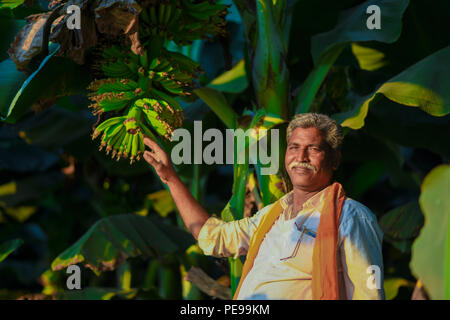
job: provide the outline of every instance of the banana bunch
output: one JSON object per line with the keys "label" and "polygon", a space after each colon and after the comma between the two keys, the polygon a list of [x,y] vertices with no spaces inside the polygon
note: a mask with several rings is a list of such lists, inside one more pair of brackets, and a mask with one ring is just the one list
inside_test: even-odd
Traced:
{"label": "banana bunch", "polygon": [[140,108],[144,114],[144,117],[147,122],[144,126],[147,124],[151,127],[160,135],[170,140],[174,129],[182,126],[182,124],[184,117],[181,106],[177,100],[167,95],[163,92],[162,92],[155,89],[151,90],[153,98],[144,98],[136,101],[135,106]]}
{"label": "banana bunch", "polygon": [[107,155],[112,151],[113,158],[117,156],[118,161],[122,156],[126,158],[130,155],[130,165],[136,160],[140,160],[143,143],[142,132],[153,138],[153,134],[149,128],[153,128],[158,134],[170,140],[173,130],[181,126],[184,117],[181,106],[173,96],[189,96],[194,85],[193,80],[201,70],[199,64],[181,54],[167,51],[162,51],[160,56],[149,61],[147,52],[142,56],[138,56],[131,52],[126,52],[118,47],[113,46],[104,50],[103,55],[104,60],[102,66],[103,72],[108,78],[93,81],[87,88],[94,92],[88,96],[94,102],[88,107],[93,109],[93,114],[98,115],[107,112],[121,112],[125,109],[126,118],[120,117],[113,117],[101,123],[94,131],[92,138],[96,138],[103,132],[100,149],[106,148]]}
{"label": "banana bunch", "polygon": [[141,12],[140,17],[141,22],[140,34],[143,39],[154,36],[160,36],[171,40],[180,45],[188,45],[194,40],[205,38],[209,35],[214,36],[225,33],[225,18],[228,6],[220,4],[213,4],[207,0],[201,0],[197,1],[189,0],[150,0],[146,8],[145,6]]}
{"label": "banana bunch", "polygon": [[[130,165],[136,160],[140,160],[145,149],[142,132],[144,131],[140,123],[140,118],[142,115],[142,111],[137,108],[132,108],[127,116],[113,117],[101,123],[94,131],[91,139],[95,139],[103,133],[99,150],[102,150],[105,146],[107,156],[112,150],[112,156],[113,160],[117,155],[117,161],[119,161],[122,156],[127,159],[130,156]],[[145,132],[149,129],[145,127]]]}
{"label": "banana bunch", "polygon": [[155,139],[153,132],[170,140],[174,129],[181,127],[184,118],[182,108],[175,97],[189,98],[195,86],[195,80],[202,71],[199,64],[183,54],[166,50],[165,45],[168,40],[172,40],[181,45],[188,44],[193,40],[204,38],[208,35],[217,35],[223,33],[227,11],[227,5],[213,4],[205,0],[149,0],[143,6],[139,21],[139,38],[145,49],[142,55],[136,55],[127,47],[121,44],[100,49],[102,58],[95,62],[94,69],[101,72],[102,79],[93,81],[87,88],[93,92],[88,96],[93,103],[89,106],[95,116],[110,112],[121,115],[111,117],[97,126],[92,135],[93,140],[101,135],[100,151],[106,147],[106,154],[112,153],[112,157],[117,159],[130,157],[130,164],[141,159],[144,149],[143,134]]}

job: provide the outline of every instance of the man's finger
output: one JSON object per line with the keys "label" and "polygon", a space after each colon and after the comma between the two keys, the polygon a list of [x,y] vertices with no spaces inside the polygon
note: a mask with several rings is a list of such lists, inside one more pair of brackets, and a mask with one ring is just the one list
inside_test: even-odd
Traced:
{"label": "man's finger", "polygon": [[150,163],[153,167],[157,167],[155,166],[158,165],[159,162],[156,160],[150,151],[145,151],[143,155],[145,160]]}
{"label": "man's finger", "polygon": [[145,135],[143,135],[143,140],[145,145],[151,148],[153,151],[160,150],[160,148],[158,144],[147,136]]}

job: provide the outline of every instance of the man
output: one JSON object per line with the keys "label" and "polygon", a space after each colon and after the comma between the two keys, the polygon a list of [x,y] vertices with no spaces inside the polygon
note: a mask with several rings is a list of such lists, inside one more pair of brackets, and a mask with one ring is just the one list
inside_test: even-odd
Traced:
{"label": "man", "polygon": [[210,217],[192,196],[177,175],[167,155],[155,142],[145,137],[144,143],[152,149],[144,153],[144,157],[155,169],[161,180],[169,186],[172,196],[187,227],[196,239],[205,254],[218,257],[247,255],[239,285],[234,298],[241,299],[384,299],[383,281],[382,240],[383,234],[373,213],[362,204],[345,196],[342,186],[336,182],[332,183],[333,172],[338,167],[341,155],[340,148],[343,139],[341,127],[333,120],[322,114],[308,113],[295,116],[288,126],[285,166],[293,186],[293,190],[274,203],[263,208],[251,217],[226,223],[215,217]]}

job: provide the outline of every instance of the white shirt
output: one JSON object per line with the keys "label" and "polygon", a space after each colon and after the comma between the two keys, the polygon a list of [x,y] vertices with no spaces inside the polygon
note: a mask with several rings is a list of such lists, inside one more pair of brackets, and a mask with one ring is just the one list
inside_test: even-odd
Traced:
{"label": "white shirt", "polygon": [[[302,210],[291,220],[287,215],[292,206],[292,192],[282,198],[283,211],[263,240],[251,270],[245,278],[239,293],[238,299],[296,299],[305,300],[312,299],[312,256],[315,238],[320,219],[320,211],[322,207],[320,192],[305,202]],[[339,283],[340,290],[347,299],[384,299],[383,280],[383,264],[381,248],[383,234],[377,222],[375,215],[366,207],[353,199],[347,198],[344,203],[341,214],[338,235],[338,258],[341,262],[338,267]],[[258,226],[263,216],[268,213],[272,205],[265,207],[251,217],[226,223],[218,218],[210,217],[200,231],[198,242],[205,254],[221,257],[226,256],[232,256],[236,257],[247,252],[251,237]],[[380,273],[373,275],[369,273],[368,268],[373,265],[378,266]],[[380,280],[374,282],[380,285],[377,290],[372,280],[374,276]]]}

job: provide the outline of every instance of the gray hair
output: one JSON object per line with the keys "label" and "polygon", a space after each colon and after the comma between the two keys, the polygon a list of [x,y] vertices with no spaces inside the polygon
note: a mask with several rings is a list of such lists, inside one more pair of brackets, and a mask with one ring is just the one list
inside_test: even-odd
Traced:
{"label": "gray hair", "polygon": [[290,122],[287,129],[287,141],[289,141],[293,131],[298,127],[302,128],[306,128],[315,127],[321,132],[323,137],[327,144],[330,148],[334,155],[340,149],[343,138],[342,127],[334,120],[327,116],[327,115],[315,113],[304,113],[295,115],[293,119]]}

